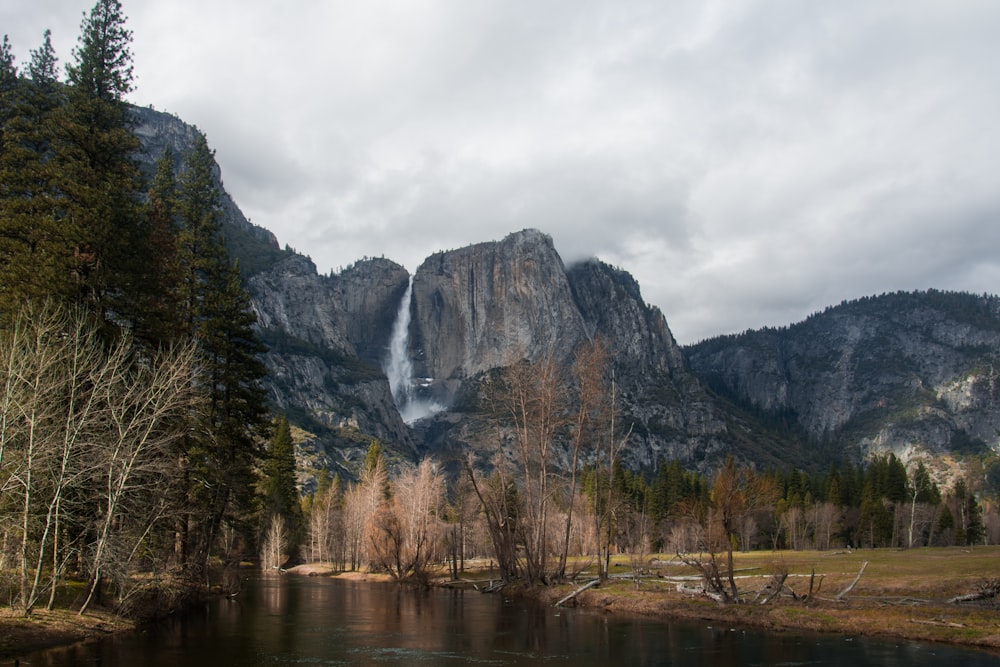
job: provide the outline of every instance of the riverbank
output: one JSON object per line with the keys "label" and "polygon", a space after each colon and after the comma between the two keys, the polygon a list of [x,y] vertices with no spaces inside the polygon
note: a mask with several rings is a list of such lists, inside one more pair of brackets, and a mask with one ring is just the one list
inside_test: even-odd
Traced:
{"label": "riverbank", "polygon": [[[970,549],[946,548],[828,552],[758,552],[736,555],[737,586],[752,599],[776,573],[787,573],[781,593],[766,604],[722,604],[690,591],[699,584],[695,570],[666,554],[644,558],[638,580],[631,577],[634,568],[624,559],[612,564],[612,580],[581,592],[565,604],[606,613],[642,615],[665,619],[696,621],[718,626],[755,628],[773,632],[800,631],[939,642],[1000,652],[1000,599],[955,603],[948,600],[977,591],[984,581],[1000,577],[1000,547],[978,547]],[[554,604],[591,580],[584,572],[573,584],[505,590],[505,594],[534,598],[545,604]],[[853,589],[839,600],[837,596],[853,582],[866,561],[868,565]],[[473,570],[466,575],[467,579],[483,578]],[[810,580],[814,589],[809,597]]]}
{"label": "riverbank", "polygon": [[[166,587],[149,587],[131,601],[129,616],[117,615],[112,609],[95,605],[82,615],[76,609],[79,599],[50,610],[41,607],[34,609],[28,617],[12,607],[0,607],[0,667],[16,657],[37,651],[92,640],[98,640],[114,634],[134,631],[141,626],[203,601],[217,594],[201,586],[173,582]],[[67,589],[80,590],[80,582],[68,582]]]}
{"label": "riverbank", "polygon": [[[735,553],[736,585],[752,599],[777,574],[787,574],[780,593],[766,603],[721,604],[692,591],[701,584],[697,571],[670,554],[649,555],[640,560],[620,557],[612,561],[612,579],[578,594],[564,604],[605,613],[640,615],[666,619],[702,622],[717,626],[754,628],[772,632],[800,631],[947,643],[1000,652],[1000,598],[957,603],[948,602],[954,598],[975,593],[984,583],[1000,581],[1000,546],[965,548],[926,548],[907,550],[797,551]],[[577,562],[578,577],[571,583],[549,586],[507,586],[503,594],[532,599],[550,606],[592,581],[587,562]],[[436,585],[459,586],[484,590],[497,581],[488,561],[471,561],[459,582],[451,581],[444,568],[433,581]],[[385,581],[388,577],[362,573],[335,573],[330,567],[316,564],[297,567],[293,573]]]}
{"label": "riverbank", "polygon": [[2,608],[0,612],[0,660],[5,660],[39,650],[102,638],[114,633],[134,630],[137,626],[136,622],[103,610],[89,611],[81,616],[75,611],[66,609],[36,610],[27,618],[9,608]]}
{"label": "riverbank", "polygon": [[[739,589],[754,594],[776,573],[788,573],[781,594],[766,604],[724,605],[690,592],[698,583],[695,571],[667,553],[643,557],[636,581],[632,562],[623,557],[612,563],[613,579],[582,592],[565,603],[596,612],[701,622],[714,626],[756,628],[772,632],[801,631],[949,643],[1000,652],[1000,601],[995,599],[956,604],[947,600],[974,592],[984,581],[1000,579],[1000,547],[978,547],[970,549],[948,548],[814,552],[757,552],[734,555]],[[82,616],[71,610],[37,610],[27,620],[9,608],[0,609],[0,661],[46,648],[133,630],[140,624],[97,608]],[[543,587],[508,587],[503,594],[534,599],[549,606],[591,581],[586,561],[575,564],[580,573],[574,583]],[[492,579],[488,561],[468,563],[461,582],[450,582],[444,567],[433,583],[486,589]],[[362,581],[390,581],[388,575],[362,572],[337,573],[330,565],[308,564],[288,570],[290,575],[329,576]],[[865,572],[851,591],[838,600],[838,595],[853,582],[865,561]]]}

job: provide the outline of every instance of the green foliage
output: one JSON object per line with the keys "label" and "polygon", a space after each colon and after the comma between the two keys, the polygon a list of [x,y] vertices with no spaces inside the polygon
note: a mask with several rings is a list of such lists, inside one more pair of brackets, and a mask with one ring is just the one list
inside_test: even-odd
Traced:
{"label": "green foliage", "polygon": [[75,62],[67,67],[68,81],[76,91],[86,96],[113,103],[120,103],[133,88],[133,68],[131,48],[132,32],[125,28],[126,19],[120,2],[116,0],[98,0],[81,24],[81,32],[78,45],[73,53]]}
{"label": "green foliage", "polygon": [[209,507],[198,520],[191,566],[197,571],[204,568],[224,517],[228,517],[252,544],[252,521],[256,500],[252,492],[255,470],[262,455],[261,443],[268,431],[266,398],[261,381],[267,372],[260,357],[266,349],[253,332],[256,319],[240,277],[239,268],[230,261],[221,242],[219,194],[212,172],[213,158],[204,136],[200,134],[185,164],[177,190],[176,214],[179,222],[177,264],[180,281],[176,287],[181,300],[180,322],[187,327],[199,350],[199,381],[206,394],[206,408],[201,416],[203,436],[186,451],[187,462],[196,473],[189,491],[193,502]]}
{"label": "green foliage", "polygon": [[263,526],[268,526],[272,516],[282,516],[289,531],[293,548],[300,543],[304,527],[299,492],[296,477],[296,467],[295,450],[287,417],[281,416],[275,420],[272,434],[262,466],[260,487],[263,505]]}
{"label": "green foliage", "polygon": [[174,155],[167,149],[157,162],[157,170],[149,189],[145,209],[148,228],[148,239],[149,259],[145,264],[144,282],[151,287],[145,292],[139,308],[143,316],[136,324],[135,329],[138,336],[154,348],[169,341],[190,336],[190,318],[186,311],[183,267],[180,262],[180,224],[177,213],[177,185],[174,175]]}
{"label": "green foliage", "polygon": [[0,318],[10,322],[24,300],[51,297],[71,302],[76,290],[72,280],[73,261],[73,242],[61,211],[62,191],[54,162],[55,114],[59,102],[55,95],[28,81],[22,81],[15,87],[0,94],[3,126],[0,130],[0,228]]}
{"label": "green foliage", "polygon": [[51,30],[46,29],[44,33],[44,40],[42,46],[35,50],[31,50],[31,58],[28,68],[29,77],[36,85],[53,87],[57,82],[56,64],[58,59],[51,41]]}
{"label": "green foliage", "polygon": [[371,473],[379,468],[384,466],[384,453],[381,444],[377,439],[373,439],[370,444],[362,468],[363,472]]}
{"label": "green foliage", "polygon": [[912,484],[915,495],[916,502],[937,505],[941,503],[941,495],[937,486],[933,481],[922,460],[915,469]]}
{"label": "green foliage", "polygon": [[17,85],[18,73],[13,52],[9,40],[9,36],[5,34],[0,45],[0,93],[8,91],[12,89]]}
{"label": "green foliage", "polygon": [[650,512],[653,520],[661,520],[675,515],[681,506],[686,502],[699,498],[706,483],[705,479],[697,474],[686,471],[678,459],[674,459],[666,464],[661,458],[648,493],[650,500]]}
{"label": "green foliage", "polygon": [[69,241],[67,249],[73,261],[72,281],[77,287],[76,300],[93,308],[108,319],[134,320],[139,316],[135,299],[147,286],[141,280],[142,256],[140,250],[145,247],[145,226],[140,212],[141,186],[140,172],[133,158],[139,147],[139,140],[132,132],[125,95],[131,91],[132,71],[130,44],[131,32],[125,28],[120,4],[109,0],[99,0],[82,24],[78,46],[74,51],[74,60],[67,68],[69,84],[65,103],[54,112],[53,164],[59,193],[58,220]]}

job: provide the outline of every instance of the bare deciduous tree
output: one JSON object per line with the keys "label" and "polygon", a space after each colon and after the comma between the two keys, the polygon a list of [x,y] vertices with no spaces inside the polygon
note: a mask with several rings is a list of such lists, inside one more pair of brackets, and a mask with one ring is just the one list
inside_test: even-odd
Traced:
{"label": "bare deciduous tree", "polygon": [[343,497],[340,488],[339,478],[335,478],[330,484],[318,489],[312,500],[308,514],[308,538],[309,560],[316,562],[332,562],[342,569],[346,567],[345,562],[346,558]]}
{"label": "bare deciduous tree", "polygon": [[498,452],[493,459],[493,474],[486,476],[479,472],[471,452],[464,462],[465,470],[482,509],[494,556],[496,557],[501,579],[505,582],[513,581],[519,577],[521,569],[518,557],[519,511],[519,501],[516,486],[507,472],[502,457],[502,452]]}
{"label": "bare deciduous tree", "polygon": [[288,546],[288,536],[284,518],[279,514],[273,514],[266,532],[261,549],[260,566],[263,571],[268,572],[278,570],[284,562]]}
{"label": "bare deciduous tree", "polygon": [[[98,590],[105,568],[124,569],[132,562],[137,547],[147,536],[152,526],[165,515],[156,490],[173,471],[172,444],[184,435],[184,417],[192,405],[191,378],[194,366],[194,347],[190,346],[168,351],[149,359],[134,359],[130,340],[123,339],[108,357],[108,371],[93,380],[95,389],[104,408],[103,431],[89,449],[98,452],[98,464],[94,466],[92,478],[98,491],[99,512],[90,562],[92,586],[80,612],[84,612]],[[119,558],[112,558],[108,546],[114,534],[115,540],[124,540]]]}
{"label": "bare deciduous tree", "polygon": [[394,482],[392,497],[380,506],[374,517],[371,544],[377,563],[392,574],[395,579],[402,580],[412,576],[424,579],[428,563],[435,555],[442,531],[440,514],[444,504],[444,479],[436,464],[429,459],[424,459],[416,468],[404,470]]}
{"label": "bare deciduous tree", "polygon": [[[702,518],[706,533],[707,560],[680,555],[686,562],[699,570],[704,578],[707,591],[716,599],[723,602],[741,602],[741,597],[734,578],[733,552],[740,528],[746,518],[760,509],[775,504],[779,494],[773,480],[765,476],[756,474],[750,467],[739,467],[730,456],[713,477],[710,502]],[[720,551],[726,554],[724,570],[720,566],[717,555]]]}
{"label": "bare deciduous tree", "polygon": [[30,613],[43,589],[47,571],[51,604],[55,585],[70,554],[63,527],[70,497],[77,505],[73,508],[77,526],[88,516],[97,518],[77,538],[87,538],[77,552],[92,581],[82,612],[99,592],[102,579],[108,574],[121,594],[130,586],[130,568],[156,521],[163,516],[165,508],[154,488],[162,486],[169,445],[182,433],[183,418],[192,405],[193,350],[190,346],[152,355],[139,355],[127,334],[107,345],[84,313],[27,304],[13,327],[0,338],[0,383],[4,388],[0,426],[0,482],[6,494],[18,497],[18,522],[5,513],[2,526],[6,543],[13,532],[20,548],[20,604],[25,614]]}
{"label": "bare deciduous tree", "polygon": [[569,473],[570,477],[566,495],[568,500],[565,520],[563,544],[556,576],[562,578],[566,573],[566,566],[573,526],[574,512],[581,456],[588,453],[584,450],[595,449],[600,436],[598,432],[606,410],[604,390],[604,380],[608,359],[607,347],[602,340],[596,340],[580,347],[577,352],[574,364],[574,377],[576,384],[576,412],[572,423],[570,468]]}

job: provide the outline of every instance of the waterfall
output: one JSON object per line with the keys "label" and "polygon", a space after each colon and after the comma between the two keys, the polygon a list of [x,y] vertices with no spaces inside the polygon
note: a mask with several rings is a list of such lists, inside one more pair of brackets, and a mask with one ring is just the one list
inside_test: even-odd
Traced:
{"label": "waterfall", "polygon": [[386,365],[385,371],[395,403],[402,413],[404,408],[412,401],[412,365],[408,353],[410,316],[410,305],[412,293],[412,275],[397,312],[390,339],[389,354]]}
{"label": "waterfall", "polygon": [[[412,295],[413,277],[411,276],[398,310],[391,334],[388,355],[384,368],[395,404],[404,422],[410,425],[414,422],[444,409],[441,405],[433,401],[422,399],[415,395],[414,388],[412,363],[409,356],[409,331],[411,319],[410,308]],[[430,383],[432,379],[426,378],[421,380],[425,385]]]}

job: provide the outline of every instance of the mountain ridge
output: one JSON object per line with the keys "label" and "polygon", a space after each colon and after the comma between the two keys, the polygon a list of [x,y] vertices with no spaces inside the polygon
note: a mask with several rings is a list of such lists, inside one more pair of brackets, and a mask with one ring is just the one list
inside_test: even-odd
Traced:
{"label": "mountain ridge", "polygon": [[[362,259],[336,274],[320,275],[311,259],[277,243],[273,233],[248,221],[225,191],[217,170],[226,223],[224,232],[231,255],[239,261],[265,343],[270,403],[307,432],[302,445],[314,467],[353,473],[372,439],[378,439],[397,460],[411,460],[420,454],[452,455],[484,446],[483,416],[477,412],[477,383],[488,370],[555,350],[566,362],[577,344],[600,336],[611,342],[622,403],[622,418],[633,426],[623,460],[629,467],[647,470],[675,457],[690,467],[706,470],[728,455],[763,466],[816,466],[848,456],[856,459],[884,450],[905,456],[986,455],[1000,447],[1000,404],[994,367],[1000,347],[1000,308],[996,297],[930,291],[864,298],[830,307],[796,324],[716,337],[683,348],[675,342],[663,312],[643,300],[639,284],[626,272],[595,259],[565,266],[547,234],[527,229],[500,239],[431,254],[411,276],[404,267],[388,259]],[[403,422],[384,371],[393,326],[402,304],[411,316],[407,349],[423,392],[449,409],[410,426]],[[137,131],[151,160],[166,145],[180,156],[196,131],[175,116],[139,109]],[[412,281],[411,303],[400,304]]]}

